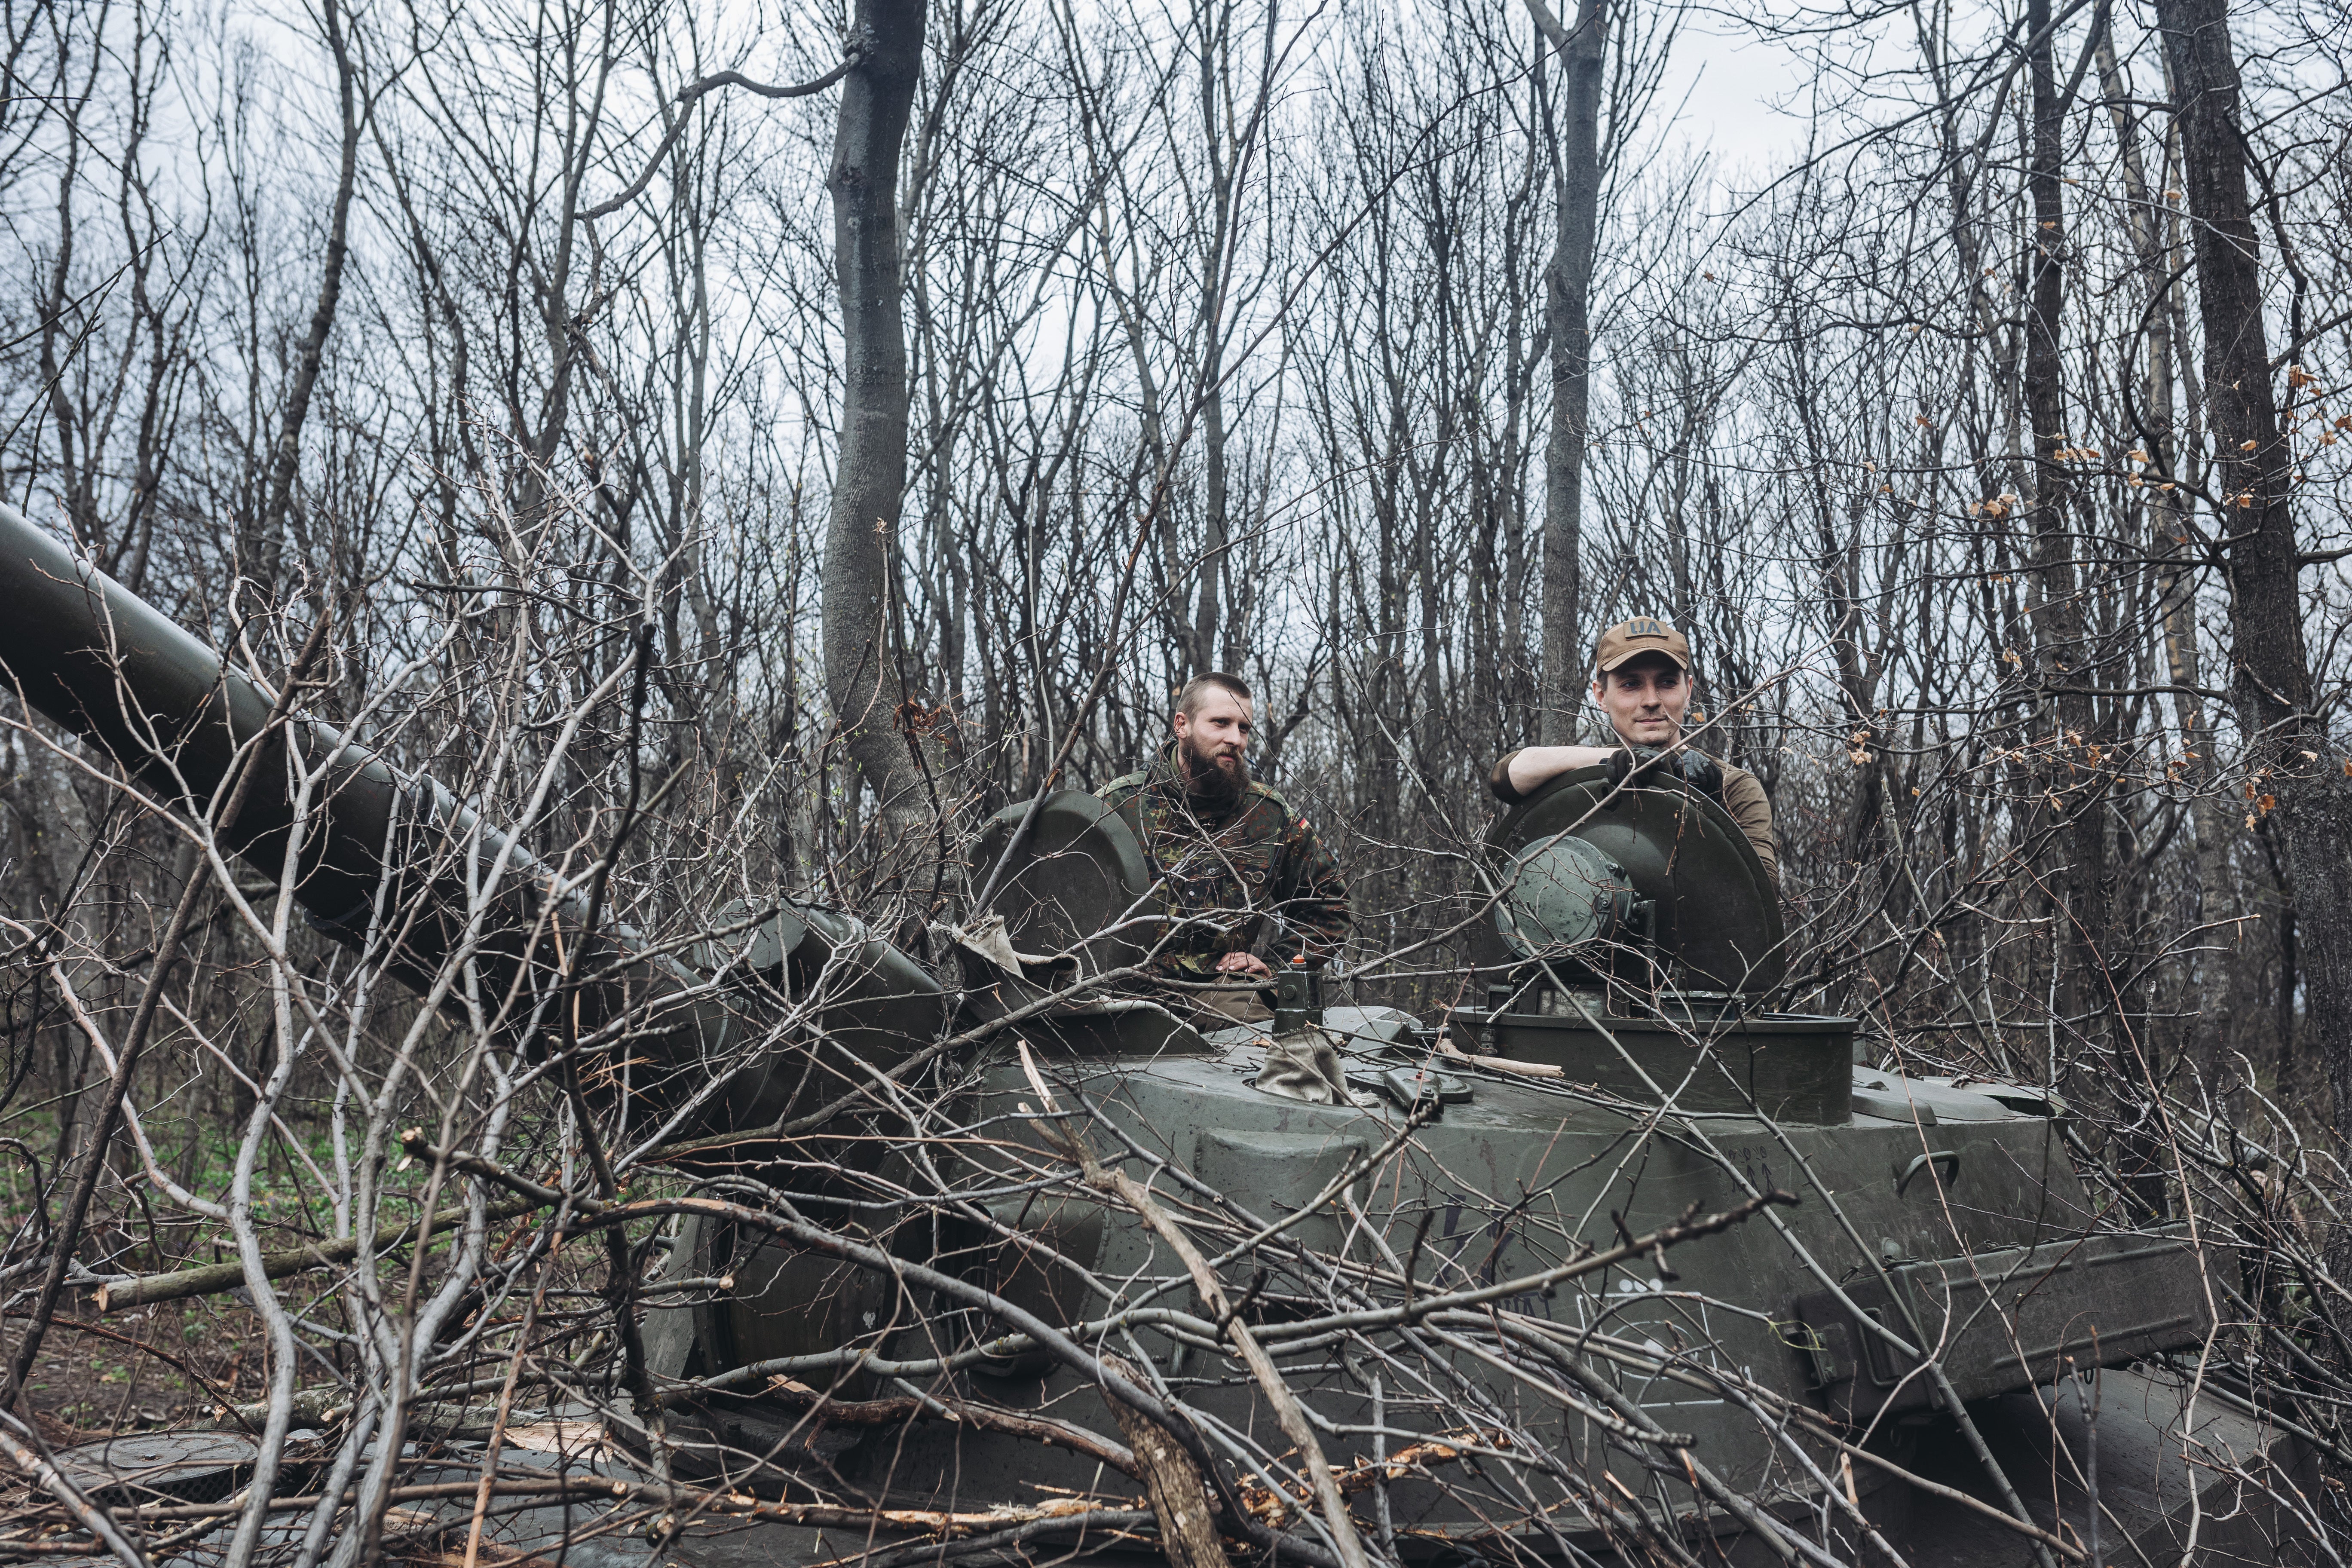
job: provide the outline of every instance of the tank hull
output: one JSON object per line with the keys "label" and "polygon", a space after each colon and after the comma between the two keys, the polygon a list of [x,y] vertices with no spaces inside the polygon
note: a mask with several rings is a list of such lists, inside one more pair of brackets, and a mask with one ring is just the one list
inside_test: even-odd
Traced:
{"label": "tank hull", "polygon": [[[1620,1546],[1628,1527],[1718,1534],[1742,1506],[1835,1519],[1830,1488],[1890,1522],[1919,1501],[1872,1459],[1907,1460],[2022,1397],[2059,1444],[2067,1421],[2037,1392],[2062,1373],[2198,1345],[2212,1328],[2197,1253],[2169,1232],[2121,1233],[2092,1211],[2053,1104],[2029,1091],[1853,1070],[1850,1021],[1753,1013],[1783,964],[1777,891],[1721,808],[1677,786],[1619,788],[1591,771],[1557,780],[1496,828],[1498,856],[1576,834],[1632,883],[1589,928],[1639,929],[1646,949],[1552,952],[1571,926],[1558,897],[1497,931],[1480,973],[1508,975],[1495,1014],[1456,1013],[1450,1056],[1399,1016],[1333,1010],[1334,1038],[1197,1031],[1137,1000],[1066,1009],[1010,1033],[956,1060],[945,1159],[951,1194],[877,1241],[1087,1345],[1127,1356],[1192,1411],[1265,1519],[1301,1511],[1263,1466],[1289,1451],[1265,1398],[1159,1234],[1097,1188],[1071,1185],[1068,1151],[1038,1120],[1048,1088],[1098,1160],[1147,1185],[1243,1292],[1235,1310],[1321,1422],[1326,1456],[1402,1554],[1430,1554],[1505,1533],[1539,1554]],[[742,911],[694,968],[581,907],[579,894],[446,790],[297,712],[269,733],[275,699],[191,635],[0,507],[0,664],[35,706],[110,750],[171,809],[215,822],[224,844],[274,877],[291,862],[294,896],[331,937],[366,950],[446,1006],[451,956],[467,950],[492,992],[525,998],[514,1026],[544,1032],[561,1002],[580,1032],[630,1021],[633,1081],[601,1081],[681,1129],[776,1127],[940,1035],[952,1006],[933,975],[842,914],[800,909]],[[811,1400],[969,1398],[1108,1434],[1119,1428],[1091,1381],[941,1285],[919,1292],[810,1256],[696,1228],[678,1238],[671,1268],[737,1279],[730,1297],[655,1310],[646,1342],[668,1379],[772,1362],[803,1397],[680,1403],[681,1460],[755,1488],[785,1485],[804,1460],[899,1506],[959,1507],[1106,1485],[1103,1458],[971,1424],[902,1419],[861,1443],[805,1417]],[[973,1025],[1139,954],[1098,933],[1147,889],[1124,826],[1082,796],[1035,824],[1001,980],[969,983],[961,1016]],[[798,1146],[794,1200],[816,1207],[916,1157],[873,1137]],[[1666,1252],[1591,1262],[1634,1236],[1778,1191],[1795,1199]],[[1340,1081],[1319,1104],[1264,1089],[1269,1053],[1327,1054]],[[1706,984],[1715,1002],[1654,994],[1650,1013],[1576,1003],[1562,975],[1626,985]],[[944,1383],[911,1389],[877,1361],[950,1361]],[[257,787],[233,821],[219,821],[239,758],[255,753]],[[816,1003],[807,1030],[771,1032],[782,996]],[[1540,976],[1560,1005],[1507,1010]],[[1965,1562],[1947,1532],[1912,1561]],[[841,1153],[839,1193],[808,1173]]]}
{"label": "tank hull", "polygon": [[[1513,1437],[1451,1459],[1423,1458],[1385,1488],[1388,1529],[1424,1548],[1478,1538],[1570,1471],[1589,1489],[1638,1476],[1643,1514],[1679,1530],[1737,1527],[1689,1481],[1629,1468],[1621,1436],[1547,1394],[1544,1353],[1601,1380],[1578,1403],[1608,1399],[1669,1433],[1740,1495],[1795,1514],[1818,1511],[1823,1476],[1874,1499],[1886,1479],[1867,1464],[1842,1464],[1831,1431],[1898,1458],[1953,1422],[1915,1363],[1865,1342],[1844,1301],[1899,1324],[1889,1290],[1900,1291],[1967,1402],[2034,1387],[2077,1363],[2118,1363],[2198,1342],[2208,1328],[2195,1253],[2176,1235],[2102,1236],[2054,1120],[1973,1089],[1904,1080],[1913,1115],[1852,1113],[1835,1125],[1657,1112],[1569,1082],[1531,1081],[1444,1064],[1470,1091],[1423,1126],[1376,1086],[1412,1037],[1364,1028],[1342,1057],[1358,1102],[1315,1106],[1257,1089],[1267,1044],[1244,1029],[1152,1057],[1047,1058],[1039,1068],[1063,1109],[1090,1111],[1094,1153],[1149,1184],[1203,1248],[1283,1226],[1224,1271],[1230,1280],[1265,1271],[1247,1316],[1288,1383],[1323,1418],[1326,1458],[1359,1477],[1421,1441],[1462,1441],[1463,1391]],[[1220,1428],[1236,1458],[1256,1439],[1281,1453],[1270,1409],[1238,1362],[1202,1341],[1200,1306],[1163,1244],[1117,1205],[1030,1192],[991,1203],[994,1218],[1059,1254],[1047,1263],[1018,1241],[970,1241],[959,1258],[966,1276],[1053,1323],[1087,1324],[1087,1342],[1148,1356],[1166,1386]],[[1100,1461],[1029,1441],[936,1423],[908,1427],[857,1451],[853,1475],[895,1506],[947,1509],[1049,1488],[1103,1489]],[[1026,1068],[1008,1057],[982,1068],[958,1121],[1003,1129],[1002,1158],[976,1157],[964,1180],[974,1190],[1014,1188],[1056,1156],[1030,1117],[1038,1097]],[[1116,1433],[1114,1415],[1080,1374],[1031,1352],[963,1370],[958,1395]],[[1800,1201],[1668,1253],[1664,1279],[1654,1258],[1495,1294],[1685,1216],[1777,1187]],[[1425,1313],[1347,1346],[1293,1329],[1336,1300],[1371,1313],[1399,1306],[1404,1258]],[[929,1321],[868,1341],[884,1355],[989,1339],[1003,1328],[938,1302]],[[2037,1342],[2011,1344],[1984,1319],[1979,1276],[2003,1299],[2046,1297],[2052,1310],[2016,1319]],[[1554,1535],[1590,1547],[1599,1526],[1562,1517],[1556,1531],[1523,1532],[1531,1550]],[[1363,1352],[1373,1342],[1399,1361],[1376,1400]],[[1866,1101],[1891,1112],[1887,1074],[1862,1072]],[[1448,1384],[1441,1414],[1419,1381]],[[1872,1507],[1908,1508],[1901,1486]],[[1792,1406],[1827,1419],[1790,1425]]]}

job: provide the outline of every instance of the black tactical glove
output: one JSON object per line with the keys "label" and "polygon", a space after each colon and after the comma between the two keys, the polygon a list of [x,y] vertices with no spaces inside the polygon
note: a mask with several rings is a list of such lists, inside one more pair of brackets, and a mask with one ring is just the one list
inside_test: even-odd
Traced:
{"label": "black tactical glove", "polygon": [[1637,784],[1650,777],[1662,774],[1677,778],[1697,792],[1722,805],[1723,776],[1719,765],[1704,754],[1688,749],[1664,750],[1649,747],[1621,747],[1611,753],[1606,765],[1612,784],[1624,784],[1630,780]]}
{"label": "black tactical glove", "polygon": [[1711,758],[1694,750],[1683,749],[1674,753],[1674,771],[1685,784],[1718,805],[1722,805],[1724,778],[1720,766]]}

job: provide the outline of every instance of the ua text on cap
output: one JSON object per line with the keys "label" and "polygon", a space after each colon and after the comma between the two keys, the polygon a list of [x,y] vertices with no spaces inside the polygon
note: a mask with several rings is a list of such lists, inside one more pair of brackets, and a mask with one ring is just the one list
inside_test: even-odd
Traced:
{"label": "ua text on cap", "polygon": [[1606,674],[1638,656],[1652,653],[1663,654],[1686,671],[1692,667],[1689,640],[1677,628],[1654,617],[1636,616],[1606,628],[1601,635],[1593,649],[1596,670]]}

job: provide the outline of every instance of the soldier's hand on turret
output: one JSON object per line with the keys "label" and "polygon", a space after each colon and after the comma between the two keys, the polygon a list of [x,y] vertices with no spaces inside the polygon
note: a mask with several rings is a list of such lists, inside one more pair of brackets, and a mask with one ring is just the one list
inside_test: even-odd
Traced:
{"label": "soldier's hand on turret", "polygon": [[1604,763],[1612,785],[1624,785],[1630,782],[1638,784],[1658,770],[1667,755],[1654,747],[1621,747],[1609,753]]}
{"label": "soldier's hand on turret", "polygon": [[1719,805],[1723,804],[1723,774],[1719,764],[1702,752],[1685,748],[1673,753],[1673,770],[1686,784]]}
{"label": "soldier's hand on turret", "polygon": [[1638,784],[1649,777],[1662,773],[1674,776],[1718,804],[1722,804],[1723,775],[1719,765],[1703,753],[1685,748],[1668,749],[1621,747],[1610,753],[1605,765],[1613,784]]}

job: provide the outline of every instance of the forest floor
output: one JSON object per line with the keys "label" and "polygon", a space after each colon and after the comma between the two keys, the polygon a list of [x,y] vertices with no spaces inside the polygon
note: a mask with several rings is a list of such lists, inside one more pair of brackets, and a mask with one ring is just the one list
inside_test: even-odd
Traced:
{"label": "forest floor", "polygon": [[[216,1425],[221,1405],[257,1401],[264,1394],[259,1320],[231,1297],[167,1303],[102,1318],[89,1297],[75,1291],[60,1305],[26,1384],[26,1399],[52,1443],[67,1443],[163,1426]],[[23,1324],[12,1319],[7,1338],[12,1348]]]}
{"label": "forest floor", "polygon": [[[68,1289],[27,1382],[26,1402],[56,1443],[168,1426],[235,1425],[224,1406],[259,1402],[266,1396],[264,1325],[243,1289],[101,1315],[89,1291]],[[235,1259],[226,1226],[149,1202],[153,1184],[134,1159],[104,1186],[86,1230],[104,1275],[152,1275]],[[280,1130],[253,1173],[253,1215],[265,1253],[334,1235],[333,1209],[321,1194],[320,1174],[334,1163],[323,1131],[299,1151]],[[175,1136],[167,1161],[172,1179],[218,1202],[226,1200],[237,1148],[224,1126],[150,1118],[151,1134],[165,1124]],[[43,1200],[52,1223],[64,1194],[39,1187],[39,1167],[0,1156],[0,1237],[26,1235],[37,1200]],[[289,1312],[348,1331],[344,1310],[323,1272],[278,1280],[276,1289]],[[402,1160],[382,1173],[381,1223],[396,1226],[415,1217],[426,1169]],[[0,1121],[0,1146],[54,1147],[54,1115],[37,1107]],[[591,1247],[563,1258],[554,1287],[593,1287],[602,1272],[601,1253]],[[516,1246],[530,1227],[528,1220],[493,1226],[493,1253]],[[0,1341],[11,1352],[24,1329],[21,1315],[0,1320]],[[314,1362],[298,1378],[305,1387],[329,1379],[328,1365]],[[403,1248],[386,1258],[387,1268],[403,1274],[410,1254]],[[461,1198],[446,1191],[436,1206],[446,1210]],[[424,1286],[431,1290],[436,1268],[428,1264]]]}

